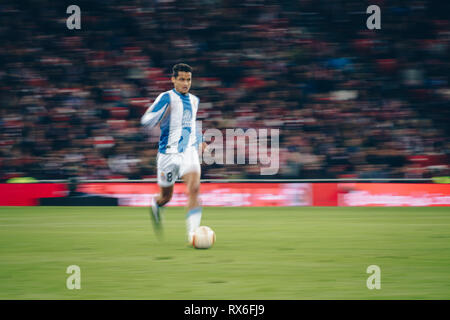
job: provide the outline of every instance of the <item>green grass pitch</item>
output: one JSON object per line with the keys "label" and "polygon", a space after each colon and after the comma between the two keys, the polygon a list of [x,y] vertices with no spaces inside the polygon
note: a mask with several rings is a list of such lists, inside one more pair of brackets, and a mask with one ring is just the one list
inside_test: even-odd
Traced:
{"label": "green grass pitch", "polygon": [[[167,208],[165,212],[165,239],[161,243],[154,235],[147,208],[139,207],[0,207],[0,299],[194,299],[276,299],[288,300],[316,299],[450,299],[450,210],[446,208],[328,208],[321,207],[249,208],[204,208],[202,225],[207,225],[215,230],[218,239],[213,249],[197,250],[189,247],[185,241],[185,208]],[[70,290],[66,288],[67,268],[72,264],[81,268],[81,290]],[[368,290],[366,284],[369,275],[366,268],[375,264],[381,268],[381,289]]]}

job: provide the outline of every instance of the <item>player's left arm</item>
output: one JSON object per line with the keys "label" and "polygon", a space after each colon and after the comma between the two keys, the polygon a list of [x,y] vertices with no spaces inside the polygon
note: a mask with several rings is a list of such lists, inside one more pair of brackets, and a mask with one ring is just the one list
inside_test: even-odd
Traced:
{"label": "player's left arm", "polygon": [[199,152],[203,153],[207,146],[207,144],[204,140],[204,138],[200,129],[197,126],[196,131],[196,141],[195,146],[196,144],[199,148]]}
{"label": "player's left arm", "polygon": [[200,147],[200,151],[202,154],[207,147],[208,146],[206,142],[203,142],[201,143],[199,149]]}
{"label": "player's left arm", "polygon": [[[199,148],[199,152],[203,153],[205,149],[206,149],[208,145],[204,140],[204,139],[203,135],[199,127],[197,127],[196,130],[196,144],[198,147]],[[197,96],[198,102],[197,101],[199,107],[200,101],[200,100]]]}

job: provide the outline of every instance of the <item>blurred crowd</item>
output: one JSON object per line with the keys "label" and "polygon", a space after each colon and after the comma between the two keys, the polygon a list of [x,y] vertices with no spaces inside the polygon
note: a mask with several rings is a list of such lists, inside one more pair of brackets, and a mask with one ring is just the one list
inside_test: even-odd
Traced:
{"label": "blurred crowd", "polygon": [[[421,178],[448,174],[450,143],[449,139],[450,65],[450,29],[448,3],[426,1],[400,1],[320,0],[276,1],[249,0],[233,1],[206,0],[192,1],[159,0],[105,1],[77,1],[81,11],[81,30],[69,30],[66,26],[68,4],[42,1],[1,2],[0,49],[0,177],[2,181],[19,176],[44,180],[74,177],[85,179],[138,179],[155,177],[158,129],[148,130],[140,126],[140,117],[158,94],[173,87],[170,81],[171,66],[180,62],[189,63],[194,69],[191,92],[200,98],[198,117],[204,129],[251,128],[271,128],[280,130],[279,144],[280,168],[276,176],[260,175],[260,165],[202,165],[202,178],[299,178],[312,179],[345,178]],[[381,9],[381,30],[368,30],[366,7],[376,3]]]}

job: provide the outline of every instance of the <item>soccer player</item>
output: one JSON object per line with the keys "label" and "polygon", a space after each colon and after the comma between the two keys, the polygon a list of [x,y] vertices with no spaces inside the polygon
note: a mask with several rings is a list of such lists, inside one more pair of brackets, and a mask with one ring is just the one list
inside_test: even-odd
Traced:
{"label": "soccer player", "polygon": [[158,196],[152,199],[150,213],[156,233],[160,236],[162,232],[162,207],[171,200],[175,181],[180,178],[186,183],[188,199],[186,220],[187,240],[191,242],[193,231],[200,226],[202,211],[199,200],[200,176],[201,170],[199,160],[198,148],[201,143],[202,151],[205,146],[201,139],[201,135],[196,129],[196,114],[199,104],[199,98],[189,92],[192,80],[192,69],[189,65],[180,63],[174,66],[171,80],[174,86],[172,90],[161,93],[141,118],[141,125],[152,127],[160,123],[161,132],[157,157],[157,181],[161,191]]}

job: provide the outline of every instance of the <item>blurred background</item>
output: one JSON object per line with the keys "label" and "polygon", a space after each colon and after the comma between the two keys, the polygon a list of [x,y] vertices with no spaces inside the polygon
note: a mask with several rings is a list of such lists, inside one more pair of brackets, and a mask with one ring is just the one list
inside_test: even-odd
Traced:
{"label": "blurred background", "polygon": [[[449,5],[441,1],[391,1],[331,0],[267,1],[251,0],[229,1],[208,0],[194,1],[58,1],[1,1],[0,6],[0,180],[4,182],[16,177],[30,177],[36,179],[139,179],[155,177],[158,128],[149,132],[140,126],[140,117],[158,94],[173,87],[170,81],[171,66],[182,61],[194,67],[192,91],[201,101],[198,116],[203,128],[267,128],[280,129],[280,170],[274,178],[423,178],[449,175],[450,127],[449,45],[450,41]],[[262,178],[258,165],[202,165],[202,178]],[[71,3],[81,7],[81,30],[68,30],[66,9]],[[381,8],[381,30],[368,30],[366,7],[376,4]]]}

